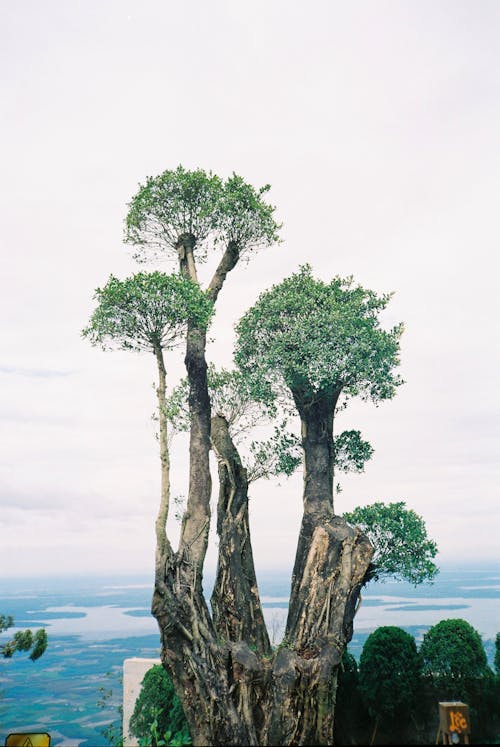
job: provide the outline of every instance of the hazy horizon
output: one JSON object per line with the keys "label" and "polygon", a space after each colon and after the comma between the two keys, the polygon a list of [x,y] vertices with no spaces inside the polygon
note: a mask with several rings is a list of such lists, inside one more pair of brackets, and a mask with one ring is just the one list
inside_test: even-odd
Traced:
{"label": "hazy horizon", "polygon": [[[376,450],[364,473],[346,477],[335,507],[339,514],[376,501],[403,501],[421,515],[443,558],[498,559],[500,422],[498,300],[500,296],[498,200],[500,181],[500,5],[490,0],[475,5],[461,0],[354,3],[314,0],[306,6],[278,0],[251,4],[118,0],[28,1],[4,4],[0,40],[4,153],[1,186],[4,285],[0,305],[2,323],[0,492],[2,540],[0,559],[3,573],[57,573],[62,566],[70,573],[154,567],[154,527],[159,495],[159,461],[153,421],[155,367],[151,356],[100,352],[80,338],[94,305],[92,295],[113,274],[122,278],[140,269],[123,243],[123,220],[138,183],[167,169],[200,167],[225,177],[235,171],[255,186],[271,183],[270,198],[283,225],[282,244],[260,252],[230,273],[220,296],[207,360],[230,367],[235,323],[265,289],[310,262],[315,277],[349,276],[377,293],[395,292],[384,316],[384,326],[404,321],[400,372],[406,382],[393,399],[377,407],[354,401],[338,418],[335,430],[358,429]],[[250,493],[252,540],[257,570],[269,564],[292,566],[302,510],[300,474],[287,481],[255,484]],[[187,494],[187,441],[175,439],[172,456],[172,495]],[[183,375],[182,350],[167,355],[169,387]],[[204,283],[219,258],[215,253],[199,273]],[[214,532],[206,563],[215,565]],[[169,522],[174,544],[179,525]],[[162,262],[147,269],[176,269]]]}

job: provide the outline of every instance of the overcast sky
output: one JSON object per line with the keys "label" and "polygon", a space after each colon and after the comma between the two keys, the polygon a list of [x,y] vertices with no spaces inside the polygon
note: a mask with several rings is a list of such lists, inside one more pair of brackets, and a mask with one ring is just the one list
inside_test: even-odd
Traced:
{"label": "overcast sky", "polygon": [[[403,320],[402,374],[407,382],[394,399],[379,406],[351,403],[336,428],[360,428],[376,450],[363,475],[346,478],[336,505],[338,513],[377,500],[403,500],[423,516],[444,560],[498,559],[499,414],[500,408],[498,310],[499,279],[500,105],[500,3],[426,0],[361,2],[273,0],[183,0],[69,0],[2,2],[0,30],[2,161],[2,259],[0,397],[1,431],[0,476],[0,566],[4,575],[73,572],[148,571],[153,568],[155,516],[159,489],[158,450],[151,418],[155,405],[153,356],[95,351],[79,335],[93,308],[92,293],[111,273],[123,277],[138,270],[122,240],[126,206],[144,178],[178,166],[201,167],[227,177],[234,170],[257,187],[268,182],[283,225],[283,244],[262,252],[230,274],[219,299],[209,359],[227,365],[232,362],[233,325],[263,290],[309,262],[322,280],[353,274],[358,282],[379,292],[396,292],[385,316],[387,326]],[[258,568],[286,568],[293,562],[301,510],[301,476],[285,482],[256,485],[251,496],[253,544]],[[179,438],[174,447],[173,493],[186,493],[186,442]],[[171,384],[182,374],[182,352],[168,357]]]}

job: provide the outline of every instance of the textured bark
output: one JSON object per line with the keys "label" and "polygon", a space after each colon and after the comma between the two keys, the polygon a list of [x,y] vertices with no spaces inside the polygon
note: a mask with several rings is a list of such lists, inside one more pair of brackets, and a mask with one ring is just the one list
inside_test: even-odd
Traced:
{"label": "textured bark", "polygon": [[219,537],[219,549],[216,579],[211,600],[214,624],[218,635],[231,642],[245,641],[262,655],[270,655],[271,648],[260,601],[251,545],[248,508],[248,484],[246,472],[230,436],[227,422],[223,416],[215,415],[211,423],[211,442],[218,461],[219,479],[219,492],[217,522],[217,530]]}
{"label": "textured bark", "polygon": [[[251,658],[252,651],[242,643],[233,655],[230,642],[220,640],[215,629],[203,594],[202,575],[210,523],[211,480],[209,466],[210,434],[210,403],[207,384],[207,366],[205,358],[206,332],[191,323],[188,327],[185,360],[189,384],[189,407],[191,420],[189,486],[187,506],[183,519],[179,549],[175,554],[167,542],[159,542],[152,611],[159,624],[162,644],[162,662],[172,678],[186,715],[194,745],[256,744],[253,717],[248,709],[246,718],[240,715],[245,710],[239,689],[246,691],[248,677],[237,660],[247,661],[245,649]],[[198,283],[193,252],[196,243],[194,236],[187,234],[180,238],[177,246],[181,275]],[[216,300],[227,274],[237,262],[238,254],[236,245],[229,245],[209,286],[212,300]],[[236,677],[241,681],[241,687],[236,685]]]}
{"label": "textured bark", "polygon": [[209,285],[207,292],[212,301],[216,301],[227,275],[236,265],[239,259],[239,249],[237,243],[231,240],[228,245]]}
{"label": "textured bark", "polygon": [[348,526],[343,519],[336,517],[315,527],[301,577],[297,582],[296,598],[290,604],[284,647],[278,652],[273,667],[275,683],[267,745],[333,745],[333,732],[337,669],[346,645],[352,637],[354,615],[363,577],[370,560],[372,549],[368,539],[358,531]]}
{"label": "textured bark", "polygon": [[309,400],[299,391],[293,391],[294,399],[301,418],[302,444],[304,456],[303,495],[303,513],[292,578],[291,608],[295,608],[295,599],[304,573],[306,561],[314,532],[317,527],[330,521],[334,515],[333,492],[333,466],[334,462],[333,445],[333,418],[335,406],[338,399],[338,393],[331,393]]}
{"label": "textured bark", "polygon": [[[366,537],[333,514],[333,490],[332,420],[335,401],[301,403],[305,457],[304,514],[298,545],[285,639],[276,651],[271,652],[258,593],[250,541],[246,474],[222,417],[211,419],[205,359],[206,334],[192,325],[188,330],[185,360],[189,379],[189,406],[191,418],[189,494],[177,553],[159,531],[155,587],[152,610],[160,626],[163,664],[172,677],[187,718],[193,745],[332,745],[337,666],[352,635],[353,620],[361,584],[373,552]],[[209,532],[211,483],[209,467],[210,435],[219,465],[219,494],[218,509],[219,557],[217,578],[212,599],[213,619],[203,595],[202,574]],[[209,286],[209,294],[215,302],[228,273],[238,261],[238,246],[229,244]],[[187,234],[178,241],[181,274],[197,282],[193,253],[195,238]]]}
{"label": "textured bark", "polygon": [[[205,358],[206,338],[206,331],[195,324],[188,323],[185,362],[189,385],[189,408],[191,422],[189,452],[190,456],[189,469],[189,485],[187,505],[182,524],[180,548],[187,560],[196,566],[196,577],[192,577],[194,583],[197,579],[201,590],[203,563],[206,553],[210,523],[211,480],[209,462],[210,438],[210,420],[211,412],[207,381],[207,366]],[[193,253],[195,238],[191,235],[184,235],[179,241],[178,249],[181,275],[194,282],[198,283]]]}
{"label": "textured bark", "polygon": [[155,611],[162,633],[162,661],[173,678],[187,716],[194,745],[333,745],[333,727],[337,669],[345,647],[352,635],[352,626],[361,584],[371,556],[371,547],[366,537],[337,517],[323,526],[318,526],[314,532],[294,610],[290,609],[287,638],[270,657],[251,650],[247,642],[222,640],[213,625],[205,603],[188,583],[176,556],[167,569],[167,593],[162,594],[158,584],[155,593]]}

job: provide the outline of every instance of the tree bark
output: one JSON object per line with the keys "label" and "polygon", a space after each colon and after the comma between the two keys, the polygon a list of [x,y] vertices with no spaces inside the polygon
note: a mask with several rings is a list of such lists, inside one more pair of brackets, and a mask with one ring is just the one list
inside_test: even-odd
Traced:
{"label": "tree bark", "polygon": [[[296,557],[285,640],[275,651],[271,651],[260,603],[250,542],[246,475],[222,417],[212,419],[212,443],[219,462],[220,491],[218,505],[219,561],[211,615],[203,595],[202,574],[209,532],[211,484],[209,462],[211,423],[205,359],[206,333],[191,325],[188,330],[185,358],[189,382],[189,405],[191,417],[189,494],[178,551],[174,553],[160,535],[152,610],[160,626],[163,664],[171,676],[185,712],[194,745],[332,745],[337,666],[352,635],[353,620],[362,581],[370,561],[372,549],[366,537],[333,514],[332,418],[335,402],[308,402],[301,410],[305,458],[304,514]],[[228,272],[238,263],[238,246],[229,244],[207,291],[215,302]],[[181,274],[197,283],[193,254],[194,236],[182,236],[178,246]]]}
{"label": "tree bark", "polygon": [[171,548],[167,538],[166,529],[166,524],[168,516],[170,496],[170,466],[168,442],[168,423],[166,415],[166,372],[162,348],[159,343],[155,348],[158,370],[158,385],[157,390],[161,472],[160,505],[155,525],[156,535],[156,569],[160,571],[162,560],[166,554],[171,552]]}
{"label": "tree bark", "polygon": [[[298,608],[295,601],[298,594],[314,532],[317,527],[329,522],[334,517],[333,488],[334,473],[333,428],[334,409],[340,393],[319,393],[312,399],[304,397],[300,391],[293,391],[294,398],[301,420],[302,443],[304,458],[303,487],[303,513],[292,578],[290,610]],[[293,621],[289,618],[287,628]]]}
{"label": "tree bark", "polygon": [[219,537],[218,563],[215,584],[211,599],[214,625],[218,635],[231,642],[244,641],[262,656],[270,656],[271,648],[260,601],[251,544],[248,507],[248,485],[247,476],[239,455],[231,439],[226,418],[216,414],[211,420],[211,442],[218,461],[219,479],[219,492],[217,522],[217,530]]}

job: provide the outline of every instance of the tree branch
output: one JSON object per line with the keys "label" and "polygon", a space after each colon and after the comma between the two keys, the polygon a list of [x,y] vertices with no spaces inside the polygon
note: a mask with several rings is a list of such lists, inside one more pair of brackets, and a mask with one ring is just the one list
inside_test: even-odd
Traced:
{"label": "tree branch", "polygon": [[217,632],[227,640],[234,642],[242,640],[255,647],[261,655],[269,655],[271,648],[260,601],[251,545],[248,510],[248,484],[246,472],[242,465],[240,457],[230,437],[227,420],[217,414],[211,420],[211,443],[219,465],[219,492],[217,526],[219,545],[217,573],[211,600],[214,622]]}
{"label": "tree branch", "polygon": [[225,251],[221,260],[208,287],[207,292],[211,300],[215,303],[227,275],[236,265],[239,259],[239,248],[237,242],[233,241],[229,241]]}

